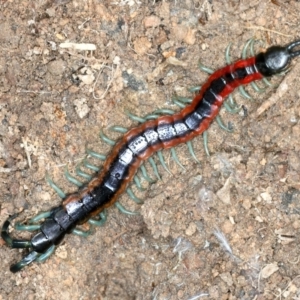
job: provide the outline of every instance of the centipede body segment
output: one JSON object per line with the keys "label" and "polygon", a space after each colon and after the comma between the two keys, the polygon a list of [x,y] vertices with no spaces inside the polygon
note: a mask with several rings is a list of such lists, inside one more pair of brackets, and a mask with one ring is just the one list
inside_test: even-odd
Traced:
{"label": "centipede body segment", "polygon": [[39,231],[29,240],[20,240],[11,238],[8,231],[11,221],[15,216],[10,217],[2,226],[1,235],[5,242],[12,248],[27,248],[31,251],[19,262],[11,266],[10,270],[15,273],[34,261],[42,261],[52,253],[56,245],[60,243],[66,233],[70,233],[78,224],[82,224],[92,217],[100,214],[106,208],[112,205],[124,191],[129,183],[133,178],[138,168],[158,150],[172,148],[181,143],[185,143],[206,131],[210,124],[217,116],[225,98],[229,95],[238,87],[284,71],[289,65],[292,58],[300,55],[300,50],[296,51],[292,50],[300,44],[299,40],[284,47],[278,46],[271,47],[265,52],[250,58],[240,60],[213,73],[194,98],[191,104],[187,105],[177,114],[162,116],[146,122],[124,134],[120,141],[114,146],[103,167],[89,182],[77,192],[66,197],[60,206],[54,208],[48,213],[36,218],[36,220],[45,219],[38,227],[30,227]]}

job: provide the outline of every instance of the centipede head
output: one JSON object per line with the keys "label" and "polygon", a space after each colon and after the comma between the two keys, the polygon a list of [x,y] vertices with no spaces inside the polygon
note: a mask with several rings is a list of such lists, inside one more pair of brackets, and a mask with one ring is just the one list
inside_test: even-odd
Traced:
{"label": "centipede head", "polygon": [[259,53],[256,57],[256,65],[259,71],[265,76],[271,76],[275,74],[281,73],[281,72],[286,70],[290,63],[291,59],[295,57],[300,55],[300,50],[294,52],[293,50],[296,46],[300,45],[300,40],[292,43],[286,46],[273,46],[269,48],[263,53]]}

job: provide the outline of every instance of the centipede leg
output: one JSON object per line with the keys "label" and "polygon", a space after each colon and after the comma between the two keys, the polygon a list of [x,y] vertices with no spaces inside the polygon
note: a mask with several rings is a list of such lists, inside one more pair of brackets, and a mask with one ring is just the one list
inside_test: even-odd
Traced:
{"label": "centipede leg", "polygon": [[17,217],[18,215],[19,214],[15,214],[8,218],[4,223],[1,230],[1,236],[4,241],[12,248],[18,248],[20,249],[25,248],[29,248],[32,246],[30,240],[24,240],[14,239],[9,235],[8,230],[9,226],[11,225],[11,221]]}
{"label": "centipede leg", "polygon": [[137,215],[140,213],[136,211],[131,211],[126,209],[123,205],[118,202],[116,202],[115,205],[119,210],[121,212],[128,215]]}
{"label": "centipede leg", "polygon": [[139,198],[135,195],[131,189],[132,188],[127,188],[127,189],[126,191],[129,196],[132,200],[138,204],[142,204],[145,202]]}
{"label": "centipede leg", "polygon": [[99,214],[99,220],[93,219],[95,218],[90,218],[88,221],[89,224],[100,227],[103,226],[107,219],[107,213],[105,209]]}
{"label": "centipede leg", "polygon": [[161,178],[158,172],[158,169],[154,160],[151,156],[149,159],[149,162],[151,166],[153,169],[154,173],[158,179],[159,180],[161,180]]}
{"label": "centipede leg", "polygon": [[37,262],[43,262],[50,257],[53,253],[55,249],[55,245],[53,245],[47,249],[46,252],[43,253],[39,255],[36,259]]}
{"label": "centipede leg", "polygon": [[229,122],[228,126],[225,125],[222,120],[220,116],[218,115],[216,118],[217,123],[221,129],[228,132],[232,132],[233,131],[232,126]]}
{"label": "centipede leg", "polygon": [[185,170],[185,169],[180,162],[178,157],[174,148],[171,148],[171,154],[174,161],[184,170]]}
{"label": "centipede leg", "polygon": [[72,233],[81,237],[87,237],[93,233],[94,232],[90,229],[86,231],[76,228],[75,227],[72,231]]}
{"label": "centipede leg", "polygon": [[87,180],[91,180],[93,176],[85,172],[80,169],[80,163],[76,168],[76,173],[77,175],[82,177]]}
{"label": "centipede leg", "polygon": [[64,173],[65,176],[68,181],[75,185],[79,188],[83,186],[83,183],[73,176],[71,175],[67,167],[66,166]]}
{"label": "centipede leg", "polygon": [[103,132],[104,131],[100,131],[100,138],[106,143],[111,146],[113,146],[117,143],[113,140],[112,140],[106,136]]}
{"label": "centipede leg", "polygon": [[[194,152],[193,146],[191,142],[192,141],[189,141],[185,144],[187,144],[188,148],[189,151],[192,157],[193,157],[196,162],[200,163],[200,162],[197,158]],[[203,134],[204,136],[205,131]]]}
{"label": "centipede leg", "polygon": [[59,188],[50,177],[48,173],[46,173],[46,180],[47,182],[58,195],[58,196],[63,199],[67,196],[66,195],[62,190],[62,189]]}
{"label": "centipede leg", "polygon": [[10,266],[10,271],[14,273],[18,272],[19,271],[23,268],[28,265],[32,262],[36,260],[40,255],[41,254],[35,251],[31,251],[28,255],[25,256],[22,260],[17,263]]}

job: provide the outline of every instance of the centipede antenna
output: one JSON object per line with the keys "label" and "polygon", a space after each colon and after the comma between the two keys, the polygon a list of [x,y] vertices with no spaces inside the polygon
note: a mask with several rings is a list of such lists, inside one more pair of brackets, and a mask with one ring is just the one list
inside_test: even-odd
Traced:
{"label": "centipede antenna", "polygon": [[287,49],[289,53],[291,58],[293,58],[300,55],[300,50],[296,51],[292,51],[293,49],[294,48],[300,45],[300,40],[293,42],[289,44],[286,48]]}

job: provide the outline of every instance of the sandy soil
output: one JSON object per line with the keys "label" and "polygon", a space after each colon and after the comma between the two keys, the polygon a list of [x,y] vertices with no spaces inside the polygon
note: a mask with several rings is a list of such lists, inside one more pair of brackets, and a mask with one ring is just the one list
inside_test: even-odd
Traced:
{"label": "sandy soil", "polygon": [[[43,264],[34,263],[17,274],[10,273],[9,265],[21,259],[25,251],[9,249],[1,239],[0,299],[154,299],[158,300],[169,299],[300,299],[299,255],[300,201],[300,128],[299,89],[300,59],[296,59],[287,75],[272,79],[273,86],[258,94],[250,86],[246,88],[253,100],[246,100],[238,93],[234,95],[235,101],[244,108],[235,116],[223,110],[220,114],[225,124],[230,123],[234,130],[230,133],[221,130],[215,121],[209,129],[209,158],[204,153],[202,136],[192,141],[199,164],[189,154],[186,145],[175,147],[184,170],[173,161],[169,151],[162,152],[172,175],[168,174],[157,162],[162,179],[151,185],[143,180],[144,193],[132,188],[146,203],[137,206],[125,193],[119,201],[128,209],[141,211],[139,216],[122,215],[115,207],[108,209],[109,217],[104,227],[96,229],[94,234],[86,238],[68,235],[52,256]],[[73,0],[35,1],[1,0],[0,5],[0,181],[1,203],[0,224],[12,213],[23,211],[18,220],[23,221],[60,203],[60,199],[44,180],[47,172],[67,193],[77,190],[63,176],[66,164],[72,172],[85,156],[85,147],[107,154],[111,148],[99,139],[100,128],[113,140],[121,136],[108,130],[111,125],[136,126],[126,115],[126,110],[143,117],[159,108],[180,109],[171,101],[174,95],[193,97],[188,88],[205,82],[207,75],[198,68],[198,61],[215,69],[225,66],[224,52],[227,45],[232,42],[232,58],[237,60],[247,40],[253,38],[262,41],[255,44],[256,52],[274,44],[286,44],[299,37],[300,2],[283,0],[202,1]],[[79,44],[87,43],[96,45],[94,52],[62,46],[68,42]],[[13,231],[14,236],[25,237],[29,234]],[[154,177],[151,167],[146,163],[149,174]],[[228,244],[227,248],[219,240],[225,238]]]}

